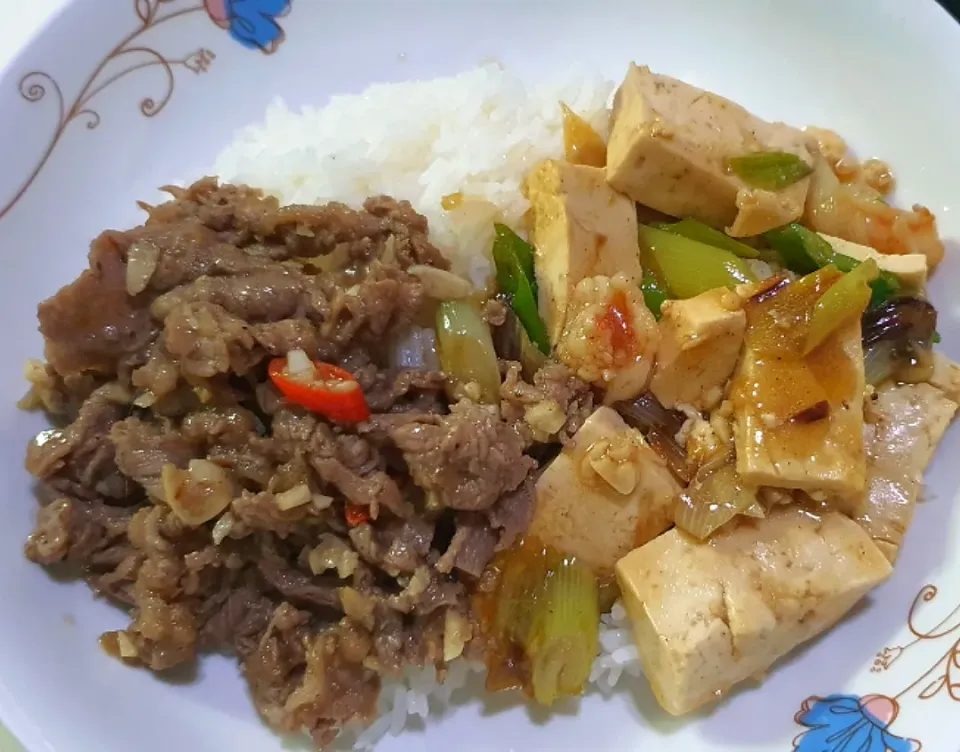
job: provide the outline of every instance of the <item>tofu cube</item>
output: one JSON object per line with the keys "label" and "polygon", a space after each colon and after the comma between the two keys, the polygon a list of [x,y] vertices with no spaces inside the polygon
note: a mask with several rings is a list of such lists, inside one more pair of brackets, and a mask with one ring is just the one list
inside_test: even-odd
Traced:
{"label": "tofu cube", "polygon": [[579,557],[598,572],[611,572],[618,559],[637,546],[651,540],[673,524],[673,500],[680,488],[661,457],[647,444],[640,433],[626,424],[615,410],[602,406],[591,415],[573,439],[543,472],[535,486],[535,508],[528,534],[566,554]]}
{"label": "tofu cube", "polygon": [[802,215],[810,177],[806,177],[778,192],[754,189],[728,170],[727,159],[760,151],[792,152],[812,166],[802,132],[784,124],[763,121],[732,101],[632,63],[615,97],[607,153],[607,178],[611,186],[640,203],[672,216],[695,218],[738,237],[755,235],[796,220]]}
{"label": "tofu cube", "polygon": [[818,517],[794,506],[775,507],[765,519],[742,518],[739,523],[725,528],[703,543],[673,529],[619,560],[616,572],[646,675],[660,704],[671,714],[682,715],[713,701],[739,682],[762,675],[772,664],[792,649],[833,625],[870,590],[889,576],[892,567],[866,533],[856,523],[835,511]]}
{"label": "tofu cube", "polygon": [[873,248],[848,241],[843,239],[820,233],[836,252],[849,256],[859,261],[864,261],[870,258],[874,259],[880,269],[896,275],[904,286],[913,291],[922,292],[925,288],[928,272],[927,259],[925,255],[918,253],[901,254],[897,255],[883,254]]}
{"label": "tofu cube", "polygon": [[659,325],[660,341],[655,369],[650,389],[663,406],[670,408],[687,403],[701,410],[710,410],[721,401],[726,383],[733,373],[740,355],[746,324],[746,316],[742,308],[742,300],[737,294],[725,289],[715,289],[689,299],[667,301],[663,306]]}
{"label": "tofu cube", "polygon": [[530,238],[535,247],[536,261],[535,267],[539,291],[539,307],[552,343],[556,343],[563,330],[569,298],[577,283],[589,276],[623,274],[638,284],[641,278],[636,213],[633,201],[610,188],[602,168],[571,164],[560,160],[545,160],[529,175],[526,182],[526,193],[531,205]]}
{"label": "tofu cube", "polygon": [[828,492],[849,497],[862,492],[865,482],[866,464],[863,437],[863,400],[865,381],[859,318],[843,325],[807,356],[803,354],[811,311],[822,291],[813,285],[790,284],[746,301],[744,308],[747,318],[744,348],[731,387],[734,416],[734,435],[738,472],[747,484]]}

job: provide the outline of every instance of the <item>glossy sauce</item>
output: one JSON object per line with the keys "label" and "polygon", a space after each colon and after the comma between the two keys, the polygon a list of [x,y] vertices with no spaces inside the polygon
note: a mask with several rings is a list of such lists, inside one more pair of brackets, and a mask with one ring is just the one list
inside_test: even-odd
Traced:
{"label": "glossy sauce", "polygon": [[614,292],[606,312],[597,318],[597,327],[609,334],[611,346],[615,353],[633,353],[636,349],[636,334],[625,291],[619,289]]}
{"label": "glossy sauce", "polygon": [[606,146],[599,134],[588,123],[565,104],[561,103],[563,114],[564,155],[567,161],[574,164],[596,167],[606,167]]}
{"label": "glossy sauce", "polygon": [[[835,421],[834,416],[851,405],[851,400],[859,399],[859,375],[855,363],[844,350],[845,335],[850,327],[844,326],[808,355],[803,354],[813,310],[818,298],[843,276],[839,271],[827,268],[794,283],[777,287],[748,301],[744,309],[747,316],[745,351],[754,364],[749,370],[750,378],[739,373],[734,385],[733,396],[735,408],[770,417],[763,430],[778,443],[803,448],[806,456],[814,455],[836,425],[849,425],[850,421]],[[856,443],[862,440],[859,435],[837,437],[833,435],[830,440]],[[794,419],[821,414],[821,419],[812,420]],[[823,411],[823,401],[830,407]]]}
{"label": "glossy sauce", "polygon": [[458,208],[463,204],[464,198],[463,193],[458,191],[454,193],[448,194],[441,198],[441,207],[448,212]]}
{"label": "glossy sauce", "polygon": [[497,554],[488,567],[485,578],[490,578],[491,585],[477,592],[473,600],[473,610],[479,622],[486,641],[485,661],[487,668],[486,690],[493,692],[517,688],[532,696],[530,663],[526,656],[523,644],[531,625],[531,617],[544,593],[542,585],[551,564],[559,555],[534,537],[527,537],[510,549]]}

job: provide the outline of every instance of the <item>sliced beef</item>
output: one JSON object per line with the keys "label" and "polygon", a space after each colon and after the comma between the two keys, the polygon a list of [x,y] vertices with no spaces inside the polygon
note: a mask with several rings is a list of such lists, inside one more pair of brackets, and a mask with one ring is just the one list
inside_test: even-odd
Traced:
{"label": "sliced beef", "polygon": [[228,276],[202,276],[185,285],[173,289],[157,298],[151,306],[152,315],[159,321],[163,321],[178,307],[186,304],[207,303],[221,307],[228,313],[248,321],[276,321],[292,317],[302,308],[308,306],[309,294],[309,282],[302,274],[277,266],[242,275]]}
{"label": "sliced beef", "polygon": [[374,262],[367,269],[362,281],[349,287],[331,286],[330,281],[326,280],[325,299],[315,294],[311,302],[313,314],[321,320],[321,337],[343,349],[354,340],[367,345],[383,345],[386,338],[410,325],[418,313],[424,300],[422,285],[417,278],[404,272],[398,267]]}
{"label": "sliced beef", "polygon": [[230,314],[219,305],[205,302],[182,303],[174,307],[164,319],[163,345],[187,380],[208,379],[219,374],[245,375],[265,357],[265,353],[256,347],[256,342],[245,321]]}
{"label": "sliced beef", "polygon": [[35,477],[45,482],[58,492],[79,498],[94,499],[104,496],[120,500],[134,492],[117,470],[114,448],[109,437],[111,429],[128,413],[128,406],[116,400],[116,384],[108,384],[94,391],[81,405],[76,419],[64,428],[51,429],[41,433],[27,446],[26,469]]}
{"label": "sliced beef", "polygon": [[62,497],[40,508],[34,530],[29,537],[25,549],[28,558],[38,563],[49,564],[64,562],[86,565],[98,554],[124,540],[132,514],[128,509],[108,506],[98,501],[86,501]]}
{"label": "sliced beef", "polygon": [[360,437],[335,434],[328,426],[320,424],[309,439],[309,461],[323,482],[337,491],[351,504],[368,508],[373,519],[378,517],[381,506],[400,517],[409,517],[413,510],[409,503],[404,500],[397,482],[381,469],[381,464],[376,450]]}
{"label": "sliced beef", "polygon": [[163,499],[161,475],[164,466],[170,464],[181,469],[185,468],[191,460],[200,455],[197,446],[186,438],[181,432],[159,422],[148,422],[136,417],[130,417],[116,423],[111,428],[109,438],[115,450],[117,466],[123,474],[138,484],[153,498]]}
{"label": "sliced beef", "polygon": [[225,598],[220,601],[203,625],[199,635],[200,646],[205,649],[232,649],[241,657],[248,656],[255,651],[261,635],[266,631],[277,603],[264,595],[258,587],[247,583],[232,590],[224,592]]}
{"label": "sliced beef", "polygon": [[554,405],[563,418],[560,430],[556,432],[559,439],[565,443],[576,433],[594,410],[593,393],[589,385],[578,378],[563,364],[549,361],[534,374],[533,385],[526,382],[522,379],[520,363],[507,362],[505,378],[501,386],[501,406],[504,418],[518,422],[525,418],[527,408],[548,403]]}
{"label": "sliced beef", "polygon": [[[37,479],[40,510],[24,551],[33,562],[76,570],[94,591],[128,607],[130,626],[103,636],[110,652],[158,672],[193,662],[200,651],[229,650],[239,656],[255,705],[266,722],[282,733],[308,733],[317,745],[328,744],[346,723],[371,719],[376,710],[382,676],[429,664],[444,668],[444,633],[451,616],[470,626],[470,594],[497,548],[510,545],[523,531],[530,515],[530,477],[536,464],[526,453],[548,446],[524,422],[526,406],[553,399],[565,416],[563,438],[592,404],[590,390],[558,365],[547,366],[529,384],[508,367],[501,409],[467,403],[449,406],[442,372],[390,368],[395,337],[432,317],[420,280],[408,271],[412,265],[450,266],[429,240],[427,221],[406,202],[374,196],[359,210],[340,205],[286,206],[257,190],[206,178],[186,188],[168,188],[171,200],[145,208],[150,216],[142,227],[105,233],[91,245],[90,270],[39,307],[48,363],[30,365],[30,404],[56,415],[60,427],[41,433],[27,450],[27,466]],[[268,379],[267,362],[296,349],[353,373],[373,414],[361,424],[333,423],[288,401]],[[163,471],[168,465],[190,473],[166,473],[177,494],[199,494],[196,508],[218,514],[204,521],[167,502]],[[468,628],[463,653],[478,658],[479,643]],[[486,314],[497,321],[496,304]]]}
{"label": "sliced beef", "polygon": [[45,354],[50,365],[62,376],[90,371],[113,374],[121,358],[142,348],[155,337],[155,326],[146,307],[146,300],[128,295],[126,287],[126,266],[119,249],[108,233],[93,241],[89,257],[89,267],[76,281],[60,290],[56,295],[40,304],[38,311],[41,332],[46,342]]}
{"label": "sliced beef", "polygon": [[516,489],[535,466],[535,462],[524,454],[524,441],[514,427],[500,420],[495,412],[482,405],[461,403],[452,407],[450,415],[422,417],[418,420],[392,429],[389,434],[403,454],[414,480],[422,487],[436,493],[443,505],[460,510],[482,510],[491,507],[504,492]]}
{"label": "sliced beef", "polygon": [[386,567],[401,572],[409,573],[424,565],[434,534],[434,524],[420,516],[403,521],[392,521],[380,529],[378,536],[379,544],[382,552],[378,562]]}
{"label": "sliced beef", "polygon": [[180,431],[188,442],[195,444],[215,444],[233,447],[245,445],[251,436],[257,433],[259,421],[255,414],[246,408],[236,406],[220,407],[214,406],[186,415],[180,425]]}
{"label": "sliced beef", "polygon": [[492,526],[500,531],[500,539],[495,550],[504,550],[513,546],[527,529],[532,519],[534,511],[534,483],[532,478],[528,477],[520,487],[513,491],[503,495],[489,511],[489,519]]}
{"label": "sliced beef", "polygon": [[299,349],[305,351],[310,357],[327,360],[335,356],[336,350],[321,337],[319,328],[315,323],[304,317],[297,317],[272,322],[256,323],[249,328],[256,343],[272,356],[285,356],[290,350]]}
{"label": "sliced beef", "polygon": [[257,566],[268,586],[276,591],[286,600],[304,607],[316,607],[322,609],[342,609],[338,592],[338,584],[321,580],[299,571],[286,560],[268,537],[261,537],[259,556]]}
{"label": "sliced beef", "polygon": [[[375,369],[376,375],[369,387],[364,389],[368,404],[373,411],[385,412],[397,409],[415,409],[421,411],[426,407],[437,405],[445,384],[445,375],[439,371],[402,370],[395,373]],[[426,397],[426,403],[416,403],[422,397]]]}
{"label": "sliced beef", "polygon": [[450,546],[456,546],[453,564],[455,568],[476,578],[480,577],[493,555],[498,543],[498,535],[491,527],[489,521],[484,514],[466,512],[457,516],[457,528]]}

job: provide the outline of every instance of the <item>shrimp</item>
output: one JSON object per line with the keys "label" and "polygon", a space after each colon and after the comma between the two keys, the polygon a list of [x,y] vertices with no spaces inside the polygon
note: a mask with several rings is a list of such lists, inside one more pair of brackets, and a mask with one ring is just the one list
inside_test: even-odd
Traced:
{"label": "shrimp", "polygon": [[943,259],[944,247],[937,230],[935,217],[927,208],[915,204],[912,210],[897,209],[885,203],[878,192],[863,184],[842,184],[825,159],[818,159],[812,177],[805,210],[805,221],[813,230],[874,248],[881,253],[893,255],[915,253],[924,254],[931,269]]}
{"label": "shrimp", "polygon": [[611,277],[600,275],[583,279],[575,286],[567,311],[567,321],[556,349],[558,357],[582,379],[606,390],[605,404],[635,397],[645,389],[650,376],[659,342],[659,331],[655,319],[645,305],[639,288],[624,273]]}

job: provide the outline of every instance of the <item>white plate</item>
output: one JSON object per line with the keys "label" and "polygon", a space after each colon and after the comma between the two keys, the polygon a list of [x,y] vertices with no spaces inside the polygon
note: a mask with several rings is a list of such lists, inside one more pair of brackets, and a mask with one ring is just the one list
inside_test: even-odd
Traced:
{"label": "white plate", "polygon": [[[931,0],[873,0],[606,2],[326,2],[294,0],[288,15],[272,20],[279,0],[210,0],[205,4],[260,19],[244,47],[242,18],[216,23],[200,0],[78,0],[70,4],[7,70],[0,82],[0,247],[6,272],[0,283],[3,359],[0,366],[3,506],[0,553],[0,716],[32,752],[215,750],[265,750],[280,745],[257,720],[233,665],[225,659],[205,660],[190,681],[166,683],[110,659],[97,647],[97,635],[124,622],[120,612],[92,599],[85,586],[56,582],[20,554],[35,511],[28,477],[22,468],[24,445],[42,423],[13,406],[23,390],[21,363],[41,353],[34,306],[85,267],[86,243],[105,227],[129,227],[142,219],[133,201],[154,198],[158,184],[202,175],[236,127],[259,117],[277,94],[294,104],[322,104],[334,92],[356,92],[371,82],[450,74],[492,57],[533,78],[574,58],[617,80],[631,59],[729,96],[768,118],[831,127],[848,137],[863,156],[878,155],[895,166],[902,199],[923,203],[937,213],[945,237],[960,237],[960,152],[955,139],[960,115],[960,28]],[[876,752],[915,749],[956,752],[960,742],[960,559],[956,497],[960,432],[952,430],[928,475],[928,489],[894,576],[841,626],[778,665],[761,685],[738,691],[720,706],[693,718],[671,719],[659,710],[642,681],[608,701],[596,696],[550,718],[502,698],[469,704],[418,731],[387,739],[380,749],[576,749],[699,752],[713,749],[818,752]],[[960,357],[957,289],[960,261],[953,246],[933,285],[945,351]],[[836,693],[852,696],[830,705],[809,701],[811,712],[796,716],[808,698]]]}

